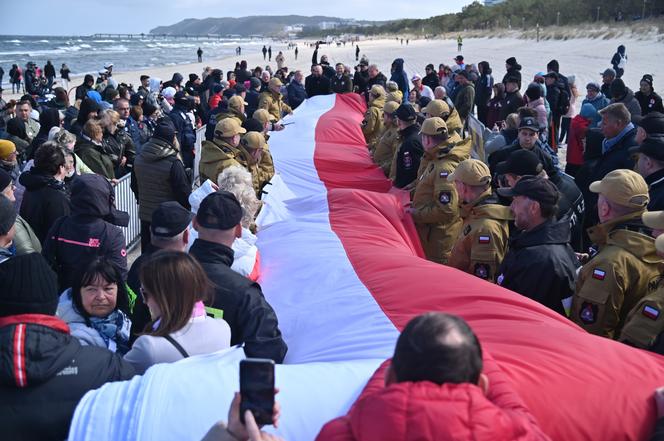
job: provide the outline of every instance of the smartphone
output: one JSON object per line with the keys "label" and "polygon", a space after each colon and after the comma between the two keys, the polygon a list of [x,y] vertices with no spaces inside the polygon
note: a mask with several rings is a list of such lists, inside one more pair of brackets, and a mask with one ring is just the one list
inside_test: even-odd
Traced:
{"label": "smartphone", "polygon": [[275,391],[275,362],[269,359],[249,358],[240,362],[240,392],[241,396],[240,411],[240,419],[244,425],[244,415],[246,410],[251,410],[258,425],[272,425]]}

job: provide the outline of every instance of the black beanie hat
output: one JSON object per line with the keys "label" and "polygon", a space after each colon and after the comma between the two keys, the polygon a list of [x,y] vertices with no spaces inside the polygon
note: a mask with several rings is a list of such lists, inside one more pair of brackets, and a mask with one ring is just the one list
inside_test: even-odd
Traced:
{"label": "black beanie hat", "polygon": [[537,100],[537,99],[541,98],[541,87],[537,84],[531,84],[526,91],[526,95],[529,99],[531,101]]}
{"label": "black beanie hat", "polygon": [[30,254],[13,257],[0,264],[0,317],[23,314],[34,314],[55,315],[58,302],[58,288],[57,277],[44,258],[38,253],[30,253]]}
{"label": "black beanie hat", "polygon": [[649,74],[645,74],[640,81],[648,83],[651,89],[653,88],[653,76]]}
{"label": "black beanie hat", "polygon": [[511,57],[507,59],[506,60],[506,64],[512,66],[516,65],[517,63],[517,62],[515,57]]}
{"label": "black beanie hat", "polygon": [[6,188],[8,187],[11,182],[12,184],[12,178],[4,169],[0,168],[0,192],[1,192]]}
{"label": "black beanie hat", "polygon": [[623,80],[618,78],[618,79],[613,80],[610,87],[611,96],[614,98],[618,98],[619,99],[623,97],[626,93],[627,92],[625,84]]}
{"label": "black beanie hat", "polygon": [[153,136],[168,142],[172,143],[175,136],[175,129],[173,124],[169,117],[162,117],[157,121],[157,125],[154,132]]}

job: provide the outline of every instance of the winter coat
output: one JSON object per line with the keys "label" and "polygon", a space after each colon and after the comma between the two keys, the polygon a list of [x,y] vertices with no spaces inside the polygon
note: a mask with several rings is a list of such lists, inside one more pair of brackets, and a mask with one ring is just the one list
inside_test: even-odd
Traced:
{"label": "winter coat", "polygon": [[152,213],[160,203],[168,201],[176,201],[185,208],[189,208],[188,198],[191,191],[191,183],[185,171],[184,166],[178,155],[178,151],[168,142],[160,138],[152,137],[143,147],[140,154],[135,159],[131,185],[139,205],[139,218],[145,222],[151,222]]}
{"label": "winter coat", "polygon": [[404,98],[408,96],[410,90],[409,85],[409,80],[403,66],[404,64],[404,59],[398,58],[393,61],[392,65],[393,69],[392,74],[389,80],[396,82],[398,86],[400,91],[404,94]]}
{"label": "winter coat", "polygon": [[194,164],[194,159],[196,139],[196,133],[193,127],[192,122],[187,115],[187,111],[176,104],[169,114],[169,116],[173,123],[176,131],[176,135],[178,142],[183,164],[184,164],[185,168],[193,168]]}
{"label": "winter coat", "polygon": [[536,110],[537,114],[537,120],[539,125],[541,129],[546,129],[548,126],[548,114],[544,103],[545,99],[541,97],[535,100],[529,101],[526,105],[526,107]]}
{"label": "winter coat", "polygon": [[248,117],[252,117],[254,112],[258,109],[259,92],[254,89],[249,89],[246,94],[245,101],[247,104],[245,107],[246,114]]}
{"label": "winter coat", "polygon": [[13,240],[13,244],[16,249],[16,255],[23,255],[33,253],[42,253],[42,247],[38,237],[35,234],[31,227],[21,216],[17,216],[15,223],[15,235]]}
{"label": "winter coat", "polygon": [[349,75],[344,74],[340,76],[336,75],[331,79],[331,89],[333,93],[351,93],[353,90],[353,84],[352,80]]}
{"label": "winter coat", "polygon": [[525,104],[521,94],[517,91],[513,92],[507,92],[504,98],[501,103],[500,121],[506,120],[508,115],[512,113],[517,113],[519,108]]}
{"label": "winter coat", "polygon": [[454,105],[458,112],[461,119],[465,122],[468,117],[473,111],[475,100],[475,89],[471,82],[459,89],[455,98]]}
{"label": "winter coat", "polygon": [[664,108],[661,97],[653,91],[650,95],[644,95],[639,89],[634,95],[639,103],[641,110],[641,114],[645,115],[651,112],[657,112],[664,113]]}
{"label": "winter coat", "polygon": [[[129,134],[122,129],[118,128],[114,134],[105,133],[102,143],[104,144],[104,150],[109,153],[113,161],[115,171],[115,177],[119,178],[131,171],[132,166],[136,155],[135,146]],[[121,167],[120,164],[122,160],[122,157],[126,157],[127,160],[125,165]]]}
{"label": "winter coat", "polygon": [[664,210],[664,168],[663,170],[659,170],[645,177],[645,180],[649,187],[649,194],[650,200],[647,207],[649,211],[660,211]]}
{"label": "winter coat", "polygon": [[[582,101],[582,106],[587,103],[591,104],[598,112],[602,109],[610,104],[610,100],[601,93],[599,93],[595,98],[591,100],[587,98]],[[598,114],[597,119],[591,123],[590,127],[592,128],[597,127],[602,117]]]}
{"label": "winter coat", "polygon": [[96,173],[101,175],[109,179],[115,179],[115,169],[112,157],[102,144],[97,144],[85,135],[83,135],[77,140],[74,151],[87,166]]}
{"label": "winter coat", "polygon": [[440,81],[437,74],[434,72],[430,72],[429,74],[425,75],[422,79],[422,84],[429,87],[431,90],[435,91],[436,87],[440,87]]}
{"label": "winter coat", "polygon": [[367,85],[370,78],[369,77],[368,71],[364,71],[360,70],[355,72],[352,79],[354,90],[356,93],[364,95],[368,90]]}
{"label": "winter coat", "polygon": [[83,346],[69,334],[69,327],[57,317],[38,314],[26,314],[0,318],[0,423],[3,429],[3,438],[18,440],[66,440],[74,410],[84,394],[109,382],[127,380],[134,376],[134,369],[117,355],[102,348]]}
{"label": "winter coat", "polygon": [[380,72],[373,78],[368,78],[366,88],[367,92],[368,91],[375,85],[379,85],[383,87],[384,89],[386,88],[387,78]]}
{"label": "winter coat", "polygon": [[382,96],[374,99],[368,107],[365,113],[363,122],[362,123],[362,130],[367,144],[370,149],[373,149],[379,138],[383,130],[383,109],[385,102],[385,98]]}
{"label": "winter coat", "polygon": [[53,224],[57,219],[70,213],[70,204],[63,182],[57,180],[51,176],[41,173],[34,168],[20,175],[19,182],[25,187],[25,191],[20,209],[20,215],[32,228],[41,243],[45,242],[49,230]]}
{"label": "winter coat", "polygon": [[626,88],[626,92],[624,96],[620,97],[614,97],[611,99],[611,103],[623,103],[627,108],[630,113],[632,122],[636,123],[635,122],[635,116],[641,116],[641,106],[639,102],[635,97],[630,88]]}
{"label": "winter coat", "polygon": [[546,170],[550,181],[556,185],[560,194],[557,216],[557,220],[567,219],[570,225],[570,245],[576,252],[584,252],[583,241],[583,222],[585,215],[585,208],[583,196],[580,190],[576,184],[574,178],[554,168]]}
{"label": "winter coat", "polygon": [[571,119],[568,140],[566,158],[566,163],[573,165],[582,165],[584,161],[583,154],[585,150],[585,141],[587,132],[591,122],[580,115],[578,115]]}
{"label": "winter coat", "polygon": [[420,164],[421,159],[424,151],[420,138],[419,132],[420,128],[416,123],[399,131],[399,136],[402,141],[396,153],[396,173],[394,181],[394,185],[400,189],[415,181]]}
{"label": "winter coat", "polygon": [[[498,97],[494,97],[489,101],[488,106],[486,122],[486,127],[491,130],[499,122],[505,121],[501,119],[502,113],[503,99]],[[498,127],[499,129],[502,127]]]}
{"label": "winter coat", "polygon": [[549,439],[539,428],[534,418],[503,380],[495,386],[492,376],[489,397],[477,386],[469,383],[452,384],[448,383],[440,385],[428,381],[395,383],[364,395],[354,404],[347,415],[326,423],[315,441],[490,441],[545,441]]}
{"label": "winter coat", "polygon": [[490,75],[482,75],[476,85],[475,92],[475,103],[477,107],[483,106],[485,107],[489,105],[489,102],[491,98],[494,81],[493,77]]}
{"label": "winter coat", "polygon": [[565,314],[562,300],[574,295],[576,270],[579,265],[574,251],[569,244],[570,238],[570,226],[567,218],[559,221],[549,220],[529,231],[522,231],[511,239],[509,245],[509,250],[499,269],[497,283],[502,286],[532,299],[563,315]]}
{"label": "winter coat", "polygon": [[288,104],[293,110],[297,108],[307,97],[306,91],[304,86],[300,83],[292,80],[286,88],[287,90]]}
{"label": "winter coat", "polygon": [[284,102],[281,94],[270,91],[267,91],[260,94],[258,105],[258,108],[267,110],[270,115],[276,120],[280,120],[286,114],[292,113],[292,109]]}
{"label": "winter coat", "polygon": [[231,269],[234,254],[232,249],[223,245],[206,241],[199,238],[195,240],[188,253],[198,260],[215,287],[215,299],[211,306],[223,310],[224,320],[229,324],[231,331],[231,345],[235,345],[243,342],[247,357],[268,358],[278,363],[282,363],[288,347],[282,338],[276,314],[264,297],[259,285],[242,276]]}
{"label": "winter coat", "polygon": [[322,75],[318,77],[312,76],[314,75],[310,75],[305,78],[305,89],[308,97],[310,98],[314,96],[321,95],[326,95],[331,93],[330,84],[330,80],[326,76]]}

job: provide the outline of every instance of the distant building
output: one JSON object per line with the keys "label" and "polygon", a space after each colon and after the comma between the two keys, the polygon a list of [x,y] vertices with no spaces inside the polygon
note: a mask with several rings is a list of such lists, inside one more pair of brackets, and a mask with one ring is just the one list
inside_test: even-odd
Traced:
{"label": "distant building", "polygon": [[336,28],[339,24],[338,22],[325,21],[318,23],[318,27],[322,30],[327,30]]}
{"label": "distant building", "polygon": [[506,0],[484,0],[484,5],[488,7],[493,6],[500,3],[504,2]]}

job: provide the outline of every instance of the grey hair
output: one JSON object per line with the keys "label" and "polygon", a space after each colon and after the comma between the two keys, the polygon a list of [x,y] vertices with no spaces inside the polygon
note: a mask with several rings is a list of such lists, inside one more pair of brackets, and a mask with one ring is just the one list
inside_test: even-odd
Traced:
{"label": "grey hair", "polygon": [[249,228],[254,221],[257,212],[261,204],[257,197],[253,187],[252,174],[241,166],[232,166],[223,170],[218,176],[217,181],[220,190],[228,191],[236,197],[243,209],[243,215],[241,221],[242,227]]}

